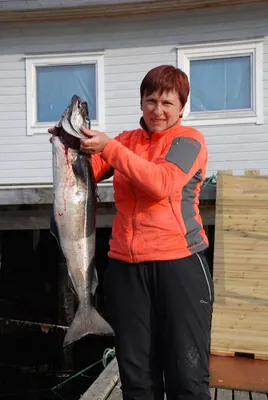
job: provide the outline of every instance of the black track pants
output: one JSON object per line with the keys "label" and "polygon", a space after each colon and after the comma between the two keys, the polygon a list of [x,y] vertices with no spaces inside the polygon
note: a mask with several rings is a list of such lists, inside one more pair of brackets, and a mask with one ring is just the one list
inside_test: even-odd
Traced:
{"label": "black track pants", "polygon": [[168,400],[210,399],[208,362],[209,356],[211,323],[213,300],[213,285],[209,269],[204,256],[200,254],[195,254],[179,260],[148,262],[137,264],[130,264],[117,260],[111,259],[104,280],[104,287],[110,320],[115,332],[115,347],[118,362],[124,400],[163,400],[165,389]]}

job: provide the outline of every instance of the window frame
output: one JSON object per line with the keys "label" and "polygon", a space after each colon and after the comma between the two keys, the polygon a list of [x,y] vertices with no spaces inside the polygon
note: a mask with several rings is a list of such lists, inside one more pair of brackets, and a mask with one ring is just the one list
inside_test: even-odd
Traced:
{"label": "window frame", "polygon": [[184,123],[194,126],[205,126],[229,124],[264,124],[263,97],[263,38],[249,40],[237,41],[214,42],[191,45],[176,46],[177,54],[177,67],[183,70],[188,76],[191,85],[190,68],[190,61],[195,60],[222,58],[245,56],[251,55],[251,64],[252,68],[251,72],[252,80],[251,84],[252,90],[252,109],[230,110],[199,112],[190,112],[190,92],[189,99],[185,106],[185,110],[183,118]]}
{"label": "window frame", "polygon": [[104,100],[104,52],[91,52],[89,53],[73,53],[55,54],[33,55],[25,56],[26,66],[26,94],[27,116],[27,135],[31,136],[35,134],[40,134],[47,133],[47,129],[55,125],[56,121],[44,122],[37,122],[37,84],[36,67],[44,66],[67,65],[96,64],[96,120],[91,120],[92,129],[103,131],[105,127]]}

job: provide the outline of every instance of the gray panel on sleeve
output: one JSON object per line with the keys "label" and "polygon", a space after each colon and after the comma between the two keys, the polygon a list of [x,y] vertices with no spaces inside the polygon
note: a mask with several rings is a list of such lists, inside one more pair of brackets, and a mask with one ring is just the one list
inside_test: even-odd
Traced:
{"label": "gray panel on sleeve", "polygon": [[193,138],[189,137],[179,137],[174,139],[170,148],[165,158],[168,161],[176,165],[183,171],[187,174],[189,172],[200,151],[201,147],[201,143]]}

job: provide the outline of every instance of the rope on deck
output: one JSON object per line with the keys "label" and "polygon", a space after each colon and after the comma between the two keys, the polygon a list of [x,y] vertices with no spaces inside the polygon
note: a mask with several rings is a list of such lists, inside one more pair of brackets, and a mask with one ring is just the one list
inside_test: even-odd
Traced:
{"label": "rope on deck", "polygon": [[102,372],[100,375],[84,394],[80,398],[80,400],[107,400],[109,396],[116,386],[119,380],[119,376],[118,365],[115,357]]}
{"label": "rope on deck", "polygon": [[94,363],[83,369],[77,373],[68,378],[59,384],[51,388],[50,391],[54,392],[63,386],[63,385],[72,380],[78,376],[91,369],[95,366],[101,363],[103,364],[104,368],[107,368],[109,358],[114,358],[115,356],[115,349],[113,348],[108,348],[104,350],[103,356],[101,359]]}

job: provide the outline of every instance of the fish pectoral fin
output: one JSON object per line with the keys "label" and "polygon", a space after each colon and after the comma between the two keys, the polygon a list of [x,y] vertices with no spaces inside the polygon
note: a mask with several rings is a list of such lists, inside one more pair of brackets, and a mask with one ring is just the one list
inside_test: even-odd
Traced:
{"label": "fish pectoral fin", "polygon": [[85,336],[90,335],[114,335],[114,332],[112,328],[108,323],[98,312],[95,308],[91,306],[87,308],[83,308],[80,304],[73,320],[65,336],[63,346],[66,346],[80,339]]}

